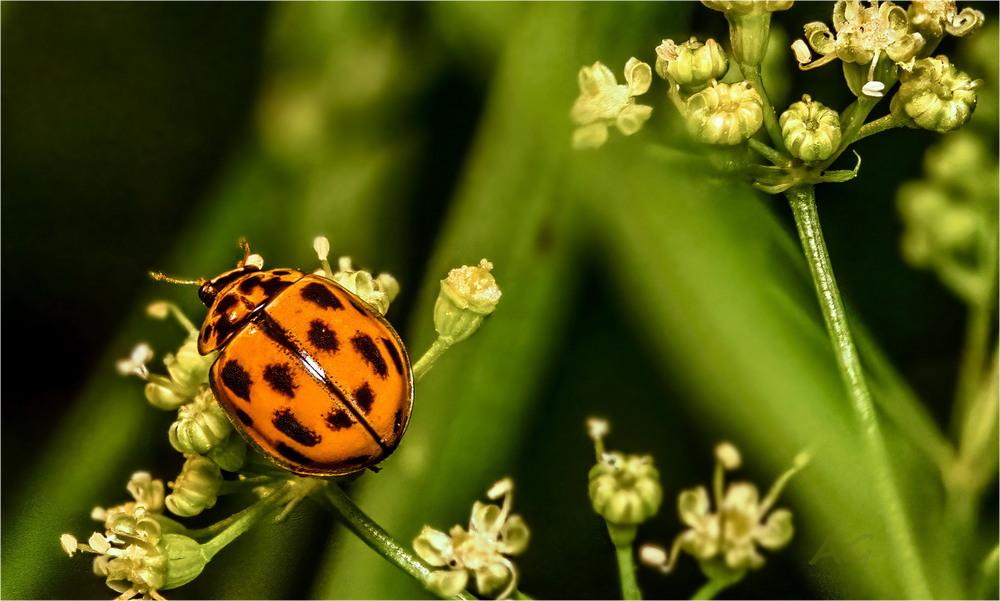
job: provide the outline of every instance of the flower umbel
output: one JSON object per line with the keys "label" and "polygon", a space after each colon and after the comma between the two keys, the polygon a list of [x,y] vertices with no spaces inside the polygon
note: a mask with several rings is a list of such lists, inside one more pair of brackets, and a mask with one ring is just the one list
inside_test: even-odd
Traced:
{"label": "flower umbel", "polygon": [[741,461],[736,447],[728,443],[721,443],[716,450],[717,461],[712,489],[714,508],[706,486],[682,491],[678,499],[679,517],[689,527],[676,538],[670,555],[656,546],[640,553],[645,563],[666,573],[671,571],[682,550],[697,559],[706,575],[711,579],[730,581],[738,580],[748,570],[763,567],[765,560],[757,549],[777,550],[785,546],[793,536],[792,515],[788,509],[771,510],[778,496],[790,477],[807,464],[808,458],[803,454],[796,458],[795,465],[779,477],[762,500],[755,484],[747,482],[737,482],[724,486],[725,471],[737,468]]}
{"label": "flower umbel", "polygon": [[601,62],[595,62],[592,66],[580,68],[579,77],[580,94],[571,111],[572,118],[579,125],[573,136],[573,148],[597,148],[607,141],[609,126],[616,126],[626,137],[639,131],[652,112],[652,107],[635,103],[635,97],[643,94],[649,89],[652,79],[649,65],[633,57],[625,64],[625,85],[619,85],[612,71]]}
{"label": "flower umbel", "polygon": [[506,599],[517,586],[518,573],[515,566],[508,556],[518,555],[527,548],[530,532],[520,515],[511,515],[513,481],[505,479],[493,485],[486,495],[492,500],[503,498],[501,506],[474,502],[468,531],[456,524],[448,534],[425,526],[413,543],[414,549],[421,558],[432,566],[446,568],[433,571],[427,585],[430,590],[446,596],[454,596],[466,587],[470,573],[475,576],[477,590],[484,595],[493,595],[497,599]]}

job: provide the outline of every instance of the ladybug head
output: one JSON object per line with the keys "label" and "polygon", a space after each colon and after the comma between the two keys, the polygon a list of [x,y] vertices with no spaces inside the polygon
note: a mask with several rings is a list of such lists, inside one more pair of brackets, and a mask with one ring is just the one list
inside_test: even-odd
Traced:
{"label": "ladybug head", "polygon": [[207,307],[211,307],[219,293],[236,281],[249,274],[260,270],[260,267],[252,264],[247,264],[222,274],[202,284],[199,290],[199,298]]}

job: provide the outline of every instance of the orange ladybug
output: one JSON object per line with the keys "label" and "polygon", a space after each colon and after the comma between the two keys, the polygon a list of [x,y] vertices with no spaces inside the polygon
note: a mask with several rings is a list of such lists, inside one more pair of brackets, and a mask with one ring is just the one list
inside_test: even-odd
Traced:
{"label": "orange ladybug", "polygon": [[321,476],[345,475],[377,465],[395,449],[407,427],[412,408],[413,390],[411,363],[400,337],[382,315],[351,292],[327,278],[292,269],[263,270],[248,261],[250,249],[244,244],[245,255],[236,268],[201,284],[198,296],[210,309],[199,335],[199,353],[206,355],[217,350],[221,352],[209,371],[210,386],[233,424],[245,439],[282,467],[299,474]]}

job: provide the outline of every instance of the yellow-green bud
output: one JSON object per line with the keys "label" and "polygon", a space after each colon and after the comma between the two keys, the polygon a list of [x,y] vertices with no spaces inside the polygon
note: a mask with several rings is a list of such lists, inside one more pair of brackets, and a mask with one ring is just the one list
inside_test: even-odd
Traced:
{"label": "yellow-green bud", "polygon": [[744,141],[753,135],[761,126],[763,122],[762,101],[756,91],[746,82],[739,82],[734,84],[712,83],[705,89],[688,98],[685,116],[689,131],[700,141],[711,144],[735,145]]}
{"label": "yellow-green bud", "polygon": [[501,291],[491,273],[493,265],[484,258],[477,266],[465,266],[451,270],[447,278],[441,281],[440,292],[434,308],[434,324],[439,335],[449,343],[456,343],[467,338],[478,329],[485,317],[494,311],[502,295]]}
{"label": "yellow-green bud", "polygon": [[193,581],[203,570],[209,561],[199,543],[189,537],[178,534],[166,534],[159,540],[158,549],[167,557],[166,570],[161,589],[166,590],[178,587]]}
{"label": "yellow-green bud", "polygon": [[662,491],[659,474],[650,456],[628,455],[615,452],[605,454],[589,472],[589,494],[594,511],[601,515],[610,525],[627,526],[636,526],[656,514],[662,501]]}
{"label": "yellow-green bud", "polygon": [[792,155],[806,162],[815,162],[824,160],[832,156],[839,146],[841,138],[840,120],[837,112],[812,99],[807,95],[803,95],[802,101],[794,103],[781,115],[779,120],[785,145]]}
{"label": "yellow-green bud", "polygon": [[912,120],[913,126],[940,133],[945,133],[958,129],[968,121],[976,106],[977,97],[976,92],[982,80],[973,80],[966,74],[956,69],[945,55],[916,61],[910,70],[902,70],[899,77],[900,86],[891,103],[891,109],[894,115]]}
{"label": "yellow-green bud", "polygon": [[706,7],[724,13],[730,26],[730,38],[733,54],[738,63],[758,67],[765,57],[769,36],[769,27],[771,12],[789,9],[794,3],[790,0],[764,0],[760,1],[750,0],[701,0]]}
{"label": "yellow-green bud", "polygon": [[192,517],[215,505],[222,480],[219,466],[208,458],[200,455],[189,455],[178,478],[169,484],[173,492],[166,497],[165,503],[168,509],[176,515],[183,517]]}
{"label": "yellow-green bud", "polygon": [[702,89],[713,79],[720,79],[728,72],[729,63],[727,55],[721,46],[713,39],[709,39],[703,44],[693,37],[688,41],[675,46],[671,40],[666,40],[657,50],[656,72],[665,79],[670,79],[688,90],[695,91]]}
{"label": "yellow-green bud", "polygon": [[178,451],[185,454],[204,454],[225,442],[232,429],[231,424],[210,390],[206,388],[196,396],[193,401],[182,406],[178,412],[178,419],[170,427],[168,434],[171,445]]}
{"label": "yellow-green bud", "polygon": [[247,451],[247,445],[243,438],[234,431],[227,438],[222,444],[213,448],[207,453],[207,457],[213,461],[222,469],[231,472],[235,472],[241,468],[245,460]]}
{"label": "yellow-green bud", "polygon": [[150,404],[157,408],[165,410],[171,410],[176,409],[193,399],[187,394],[179,391],[158,382],[148,382],[144,388],[145,395]]}
{"label": "yellow-green bud", "polygon": [[208,379],[208,371],[215,359],[215,355],[204,356],[199,353],[198,349],[197,335],[188,338],[174,356],[169,354],[164,357],[164,364],[172,380],[186,388],[195,390]]}

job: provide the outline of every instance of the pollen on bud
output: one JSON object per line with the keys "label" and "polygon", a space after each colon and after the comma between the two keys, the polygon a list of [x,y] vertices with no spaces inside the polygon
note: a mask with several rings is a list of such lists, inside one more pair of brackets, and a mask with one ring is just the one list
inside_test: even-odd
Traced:
{"label": "pollen on bud", "polygon": [[262,256],[258,254],[254,253],[246,257],[246,259],[242,262],[246,266],[250,266],[255,267],[258,269],[263,269],[264,261]]}
{"label": "pollen on bud", "polygon": [[164,301],[157,301],[149,304],[147,307],[147,315],[156,319],[166,319],[170,311],[170,306],[168,302]]}
{"label": "pollen on bud", "polygon": [[685,116],[689,130],[699,141],[710,144],[735,145],[747,140],[760,128],[763,122],[763,111],[761,98],[747,82],[729,84],[713,82],[705,89],[688,98]]}
{"label": "pollen on bud", "polygon": [[899,76],[900,86],[891,103],[892,114],[911,120],[915,127],[942,133],[956,130],[968,121],[976,107],[977,97],[976,89],[982,84],[981,80],[973,80],[965,73],[957,70],[950,62],[947,56],[942,55],[934,58],[927,58],[915,61],[911,70],[901,70]]}
{"label": "pollen on bud", "polygon": [[71,557],[79,550],[77,539],[72,535],[67,533],[61,535],[60,540],[61,545],[64,551]]}
{"label": "pollen on bud", "polygon": [[596,441],[603,439],[603,437],[607,435],[609,431],[609,425],[606,419],[595,418],[591,418],[587,420],[588,434],[590,438]]}
{"label": "pollen on bud", "polygon": [[211,459],[198,455],[188,455],[179,477],[169,484],[173,492],[167,496],[165,502],[168,509],[176,515],[183,517],[192,517],[215,505],[219,489],[222,481],[220,469]]}
{"label": "pollen on bud", "polygon": [[493,264],[483,258],[477,266],[465,266],[451,270],[445,279],[441,280],[440,291],[434,309],[434,321],[436,330],[441,337],[452,343],[456,343],[469,337],[478,329],[484,318],[494,311],[501,297],[502,293],[491,272]]}
{"label": "pollen on bud", "polygon": [[330,244],[328,238],[324,236],[319,236],[314,239],[313,247],[320,261],[327,261],[328,259],[330,248]]}
{"label": "pollen on bud", "polygon": [[666,40],[657,50],[656,72],[663,78],[672,80],[687,90],[696,91],[704,88],[712,79],[720,79],[729,69],[729,60],[723,48],[713,39],[709,39],[703,44],[694,37],[681,44],[675,44],[670,40]]}
{"label": "pollen on bud", "polygon": [[647,567],[659,570],[664,573],[669,572],[669,558],[666,550],[661,546],[647,543],[642,545],[639,550],[639,559],[640,563]]}
{"label": "pollen on bud", "polygon": [[837,112],[812,99],[809,95],[804,95],[802,101],[794,103],[781,115],[779,120],[785,145],[793,156],[806,162],[815,162],[827,159],[838,149],[841,139],[841,130],[839,116]]}

